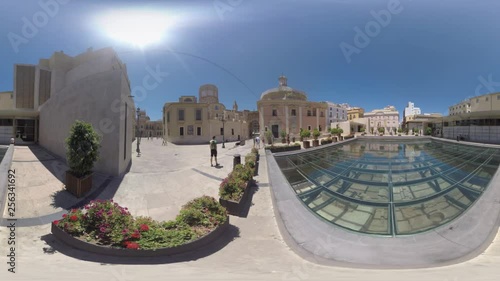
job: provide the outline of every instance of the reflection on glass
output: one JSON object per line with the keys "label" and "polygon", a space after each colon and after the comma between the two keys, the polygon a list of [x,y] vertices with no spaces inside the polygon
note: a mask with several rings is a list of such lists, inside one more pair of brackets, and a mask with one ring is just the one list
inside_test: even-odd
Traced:
{"label": "reflection on glass", "polygon": [[470,147],[462,144],[444,143],[428,140],[416,140],[396,142],[392,141],[369,142],[365,140],[357,140],[341,146],[332,146],[311,152],[275,157],[285,177],[304,204],[322,218],[338,226],[359,232],[382,235],[404,235],[422,232],[447,223],[462,214],[485,190],[500,164],[500,150],[490,148]]}

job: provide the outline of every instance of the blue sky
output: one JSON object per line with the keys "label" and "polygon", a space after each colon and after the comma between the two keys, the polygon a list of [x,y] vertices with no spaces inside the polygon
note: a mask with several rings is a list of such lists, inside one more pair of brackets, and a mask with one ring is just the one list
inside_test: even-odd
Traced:
{"label": "blue sky", "polygon": [[[246,0],[160,1],[25,0],[2,2],[2,16],[0,48],[0,91],[13,89],[12,66],[16,63],[33,64],[59,50],[71,55],[77,55],[89,48],[114,47],[120,57],[127,65],[132,88],[140,86],[144,77],[148,74],[147,67],[170,73],[136,105],[146,109],[152,119],[161,119],[161,107],[165,102],[176,101],[180,95],[197,95],[199,86],[206,83],[218,85],[220,101],[230,108],[235,99],[241,109],[255,110],[257,101],[263,91],[278,85],[277,77],[283,73],[288,77],[289,86],[305,91],[312,101],[330,101],[364,107],[367,111],[393,104],[401,113],[408,101],[412,101],[425,112],[447,113],[448,106],[468,97],[500,90],[500,16],[500,1],[428,0],[315,0]],[[163,13],[172,19],[163,33],[161,41],[142,49],[112,38],[98,21],[111,12],[125,9],[134,10],[138,14],[151,11]],[[44,10],[41,3],[58,3],[56,12],[47,17],[30,39],[23,35],[24,18],[30,22]],[[370,40],[356,44],[356,27]],[[357,51],[347,57],[341,49],[341,44]],[[23,43],[12,44],[13,34],[23,37]],[[391,15],[377,21],[373,14]]]}

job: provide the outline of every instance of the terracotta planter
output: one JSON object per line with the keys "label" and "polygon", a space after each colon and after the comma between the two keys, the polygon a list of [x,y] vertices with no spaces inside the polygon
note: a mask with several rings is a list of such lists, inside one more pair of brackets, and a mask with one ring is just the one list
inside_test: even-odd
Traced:
{"label": "terracotta planter", "polygon": [[308,141],[303,141],[303,146],[305,149],[310,148],[310,142]]}
{"label": "terracotta planter", "polygon": [[81,178],[79,178],[73,175],[70,171],[66,171],[66,190],[78,198],[79,198],[83,196],[91,190],[92,186],[92,180],[93,172],[88,175]]}
{"label": "terracotta planter", "polygon": [[249,197],[250,192],[250,187],[251,181],[249,181],[246,187],[242,196],[239,201],[228,200],[220,198],[219,197],[219,202],[222,206],[226,208],[228,214],[239,216],[243,210],[245,204],[246,204]]}
{"label": "terracotta planter", "polygon": [[313,147],[315,147],[319,146],[319,140],[313,140]]}

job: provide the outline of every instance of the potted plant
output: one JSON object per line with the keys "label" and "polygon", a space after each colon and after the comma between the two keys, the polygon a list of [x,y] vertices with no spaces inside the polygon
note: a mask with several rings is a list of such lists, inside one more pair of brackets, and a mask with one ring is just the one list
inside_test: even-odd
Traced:
{"label": "potted plant", "polygon": [[303,140],[303,144],[304,148],[309,148],[310,146],[310,142],[306,140],[305,139],[311,136],[311,132],[308,130],[302,130],[300,133],[301,139]]}
{"label": "potted plant", "polygon": [[364,137],[365,134],[365,128],[361,128],[360,131]]}
{"label": "potted plant", "polygon": [[431,135],[432,133],[432,128],[431,127],[427,127],[425,131],[425,135]]}
{"label": "potted plant", "polygon": [[403,131],[400,127],[398,130],[398,136],[401,136],[401,134]]}
{"label": "potted plant", "polygon": [[314,139],[313,142],[313,147],[315,147],[319,146],[319,142],[318,139],[321,134],[321,133],[318,129],[314,129],[312,133]]}
{"label": "potted plant", "polygon": [[341,139],[341,134],[343,133],[343,129],[339,128],[333,128],[332,130],[331,128],[331,133],[332,135],[336,135],[338,140],[340,141]]}
{"label": "potted plant", "polygon": [[254,168],[252,168],[248,162],[245,166],[237,164],[234,169],[221,183],[219,189],[219,200],[220,204],[226,208],[229,214],[235,215],[239,215],[243,209],[244,205],[249,197],[249,185],[253,180],[253,176]]}
{"label": "potted plant", "polygon": [[272,132],[268,130],[268,131],[265,132],[265,134],[266,140],[268,144],[272,144],[273,142],[273,136]]}
{"label": "potted plant", "polygon": [[385,130],[385,128],[381,127],[380,128],[379,126],[378,131],[381,137],[382,135],[383,137]]}
{"label": "potted plant", "polygon": [[100,141],[100,137],[94,130],[92,124],[77,120],[71,128],[69,137],[66,139],[67,157],[67,161],[70,169],[66,173],[66,189],[71,193],[77,197],[81,197],[91,190],[92,186],[92,169],[99,156]]}
{"label": "potted plant", "polygon": [[284,145],[286,142],[286,132],[285,130],[281,130],[280,133],[281,139],[281,141]]}

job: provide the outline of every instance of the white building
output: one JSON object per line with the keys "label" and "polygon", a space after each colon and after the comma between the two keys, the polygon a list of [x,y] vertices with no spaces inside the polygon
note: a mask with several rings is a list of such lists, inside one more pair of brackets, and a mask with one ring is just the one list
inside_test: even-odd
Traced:
{"label": "white building", "polygon": [[399,126],[399,113],[394,106],[388,106],[383,109],[376,109],[370,112],[365,113],[364,116],[366,118],[367,132],[369,133],[373,133],[377,134],[380,127],[384,129],[385,134],[395,134]]}
{"label": "white building", "polygon": [[90,49],[74,57],[56,51],[49,59],[40,59],[37,65],[23,64],[14,64],[14,91],[1,93],[2,105],[0,109],[0,141],[14,137],[17,144],[39,143],[42,147],[66,160],[66,150],[65,139],[69,136],[70,128],[76,120],[90,122],[101,137],[100,157],[93,170],[112,175],[118,175],[125,172],[131,162],[132,142],[134,136],[135,104],[131,97],[130,85],[126,67],[117,56],[113,48],[106,48],[94,51]]}
{"label": "white building", "polygon": [[407,116],[417,115],[421,114],[421,112],[420,108],[414,106],[414,103],[410,102],[408,102],[408,104],[403,113],[403,119]]}
{"label": "white building", "polygon": [[329,102],[327,102],[328,106],[328,112],[327,116],[328,124],[346,121],[348,119],[348,115],[347,112],[350,107],[347,103],[340,104]]}

